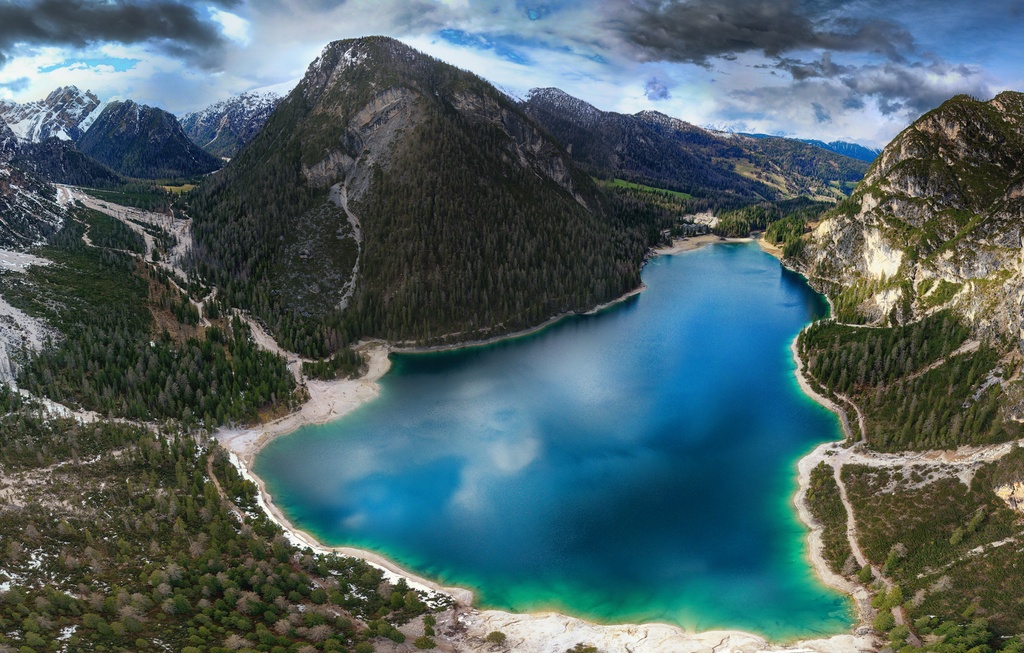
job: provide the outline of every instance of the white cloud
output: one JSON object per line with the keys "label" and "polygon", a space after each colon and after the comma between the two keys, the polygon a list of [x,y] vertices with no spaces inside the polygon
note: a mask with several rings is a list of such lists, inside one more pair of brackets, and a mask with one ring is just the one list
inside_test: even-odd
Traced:
{"label": "white cloud", "polygon": [[221,27],[221,31],[224,36],[239,44],[246,45],[250,44],[250,23],[242,17],[226,11],[221,10],[215,7],[209,7],[210,17]]}

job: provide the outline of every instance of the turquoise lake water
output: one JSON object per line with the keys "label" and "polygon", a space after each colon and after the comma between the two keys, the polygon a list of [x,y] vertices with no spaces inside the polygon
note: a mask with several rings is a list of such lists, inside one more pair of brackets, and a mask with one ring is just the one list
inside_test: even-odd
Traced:
{"label": "turquoise lake water", "polygon": [[255,469],[290,520],[328,544],[371,548],[426,576],[475,589],[479,605],[521,611],[553,609],[601,622],[667,622],[698,630],[732,628],[756,632],[778,641],[847,631],[853,619],[848,600],[819,583],[807,559],[806,531],[795,515],[796,461],[819,443],[842,436],[836,418],[804,395],[795,381],[789,343],[805,324],[828,313],[825,299],[754,244],[729,244],[653,260],[643,270],[647,291],[597,315],[568,318],[536,334],[481,347],[439,353],[394,356],[379,398],[334,423],[307,427],[272,442],[255,460]]}

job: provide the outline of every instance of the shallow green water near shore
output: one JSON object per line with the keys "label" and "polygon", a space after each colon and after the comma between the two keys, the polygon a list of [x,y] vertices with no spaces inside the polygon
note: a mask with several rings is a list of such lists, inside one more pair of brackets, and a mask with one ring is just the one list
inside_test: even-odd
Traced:
{"label": "shallow green water near shore", "polygon": [[797,460],[818,443],[841,437],[837,419],[799,391],[788,346],[802,326],[828,312],[824,299],[754,244],[710,246],[692,253],[656,259],[644,269],[645,293],[597,315],[569,318],[537,334],[482,347],[449,352],[396,356],[378,398],[337,422],[305,428],[272,442],[256,459],[255,469],[289,519],[327,543],[369,547],[426,576],[476,589],[479,605],[522,611],[554,609],[601,622],[665,621],[700,630],[724,628],[747,630],[778,640],[842,632],[852,625],[849,601],[818,582],[807,560],[806,532],[792,508]]}

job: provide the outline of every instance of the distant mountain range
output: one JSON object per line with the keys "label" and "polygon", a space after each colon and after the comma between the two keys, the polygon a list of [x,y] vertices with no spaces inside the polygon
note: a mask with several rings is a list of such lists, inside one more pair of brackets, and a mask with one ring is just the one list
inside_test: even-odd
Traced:
{"label": "distant mountain range", "polygon": [[69,141],[77,141],[87,130],[102,110],[103,104],[96,95],[90,91],[84,92],[73,86],[56,88],[44,100],[22,104],[0,100],[0,118],[11,130],[21,142],[38,143],[53,138]]}
{"label": "distant mountain range", "polygon": [[[870,163],[874,161],[881,152],[881,149],[870,148],[854,143],[843,141],[838,141],[825,142],[820,140],[810,139],[794,139],[838,154]],[[782,137],[765,134],[751,133],[743,133],[742,135],[757,139],[780,138]]]}
{"label": "distant mountain range", "polygon": [[251,92],[242,94],[214,104],[200,111],[189,113],[181,118],[181,123],[185,133],[192,141],[212,154],[229,158],[235,156],[241,148],[255,137],[282,99],[280,95],[272,92]]}
{"label": "distant mountain range", "polygon": [[846,196],[850,184],[858,181],[867,169],[867,164],[794,140],[778,138],[758,139],[741,135],[716,133],[654,111],[644,111],[631,115],[602,111],[556,88],[533,89],[522,105],[524,111],[539,122],[566,147],[578,163],[594,176],[613,177],[702,197],[713,197],[724,205],[805,195],[813,198],[835,200]]}
{"label": "distant mountain range", "polygon": [[83,92],[73,86],[57,88],[42,101],[26,103],[0,102],[0,121],[7,131],[0,131],[0,140],[11,140],[7,147],[16,165],[49,181],[103,187],[123,183],[122,177],[150,179],[191,177],[207,173],[220,167],[220,161],[192,143],[185,135],[175,117],[168,112],[129,101],[104,103],[91,91]]}

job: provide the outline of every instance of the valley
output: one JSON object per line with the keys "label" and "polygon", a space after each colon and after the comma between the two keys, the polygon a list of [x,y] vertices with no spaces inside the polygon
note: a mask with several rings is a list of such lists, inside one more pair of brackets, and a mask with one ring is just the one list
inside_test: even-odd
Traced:
{"label": "valley", "polygon": [[[604,111],[551,87],[515,100],[483,79],[383,36],[328,44],[288,95],[252,94],[179,119],[164,110],[62,87],[38,103],[0,103],[0,561],[0,650],[358,651],[417,650],[606,650],[1021,651],[1024,520],[1015,488],[1024,480],[1024,392],[1020,346],[1023,95],[1006,91],[987,101],[959,95],[921,116],[879,153],[847,144],[711,131],[650,110],[629,114]],[[403,559],[402,568],[369,551],[325,546],[324,528],[296,518],[251,470],[290,442],[382,411],[417,359],[450,362],[537,343],[592,320],[614,320],[654,301],[641,276],[668,264],[658,253],[707,262],[744,247],[752,233],[782,264],[783,287],[794,269],[829,300],[829,316],[808,309],[773,347],[789,346],[797,369],[733,397],[732,420],[772,387],[804,392],[837,415],[844,439],[818,444],[835,428],[830,416],[783,465],[792,484],[746,495],[782,497],[773,524],[794,522],[793,541],[805,546],[788,497],[810,531],[809,557],[822,582],[854,598],[857,617],[821,636],[771,621],[770,605],[707,621],[670,616],[665,606],[605,613],[571,606],[557,592],[533,603],[499,602],[469,579],[488,610],[465,589],[443,588],[411,572],[444,578],[452,569],[403,549],[414,537],[369,547]],[[706,269],[689,271],[679,288],[710,284],[724,297],[746,288]],[[761,309],[696,327],[692,342],[705,342],[726,323],[766,320]],[[653,398],[667,354],[648,361],[645,380],[629,397]],[[659,594],[654,561],[635,567],[646,592]],[[633,345],[590,346],[610,361]],[[752,434],[773,411],[767,404],[744,430]],[[792,566],[818,586],[801,554]],[[589,486],[630,478],[621,468]],[[753,486],[757,466],[732,473]],[[345,454],[323,480],[343,475]],[[573,349],[565,343],[548,352],[549,361]],[[625,377],[610,375],[601,388],[619,387]],[[624,424],[625,406],[605,421]],[[764,434],[744,454],[778,437]],[[423,532],[457,532],[463,522]],[[691,342],[669,333],[659,343]],[[480,446],[469,440],[451,458]],[[298,466],[324,464],[314,453]],[[708,583],[725,596],[726,581]],[[719,376],[704,386],[729,387]]]}

